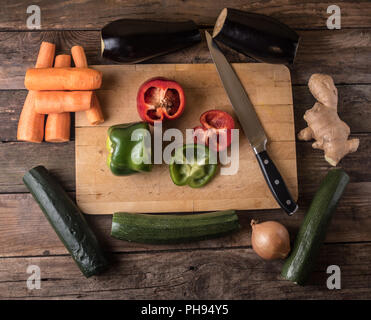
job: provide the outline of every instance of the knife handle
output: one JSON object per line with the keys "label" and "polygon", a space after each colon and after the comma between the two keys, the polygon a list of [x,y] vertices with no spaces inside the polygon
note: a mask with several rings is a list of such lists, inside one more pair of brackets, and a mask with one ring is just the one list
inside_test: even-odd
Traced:
{"label": "knife handle", "polygon": [[281,207],[288,215],[292,215],[298,209],[298,205],[296,203],[293,199],[288,190],[281,175],[266,151],[264,151],[257,153],[256,156],[264,176],[267,183],[274,197]]}

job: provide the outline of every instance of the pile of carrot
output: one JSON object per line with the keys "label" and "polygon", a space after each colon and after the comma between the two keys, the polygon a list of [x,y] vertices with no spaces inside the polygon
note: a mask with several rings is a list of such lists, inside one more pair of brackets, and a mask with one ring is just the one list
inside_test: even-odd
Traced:
{"label": "pile of carrot", "polygon": [[[29,90],[19,119],[17,135],[18,140],[41,143],[45,137],[45,141],[52,142],[65,142],[70,140],[70,127],[71,123],[70,112],[85,111],[89,122],[94,125],[104,122],[104,119],[98,98],[93,90],[99,89],[102,82],[102,76],[101,72],[88,68],[87,60],[84,50],[81,46],[76,46],[72,47],[71,52],[75,67],[71,68],[71,56],[63,54],[56,56],[54,62],[55,50],[55,45],[48,42],[42,42],[39,52],[35,68],[27,70],[25,78],[25,87]],[[48,115],[45,125],[45,117],[46,113]]]}

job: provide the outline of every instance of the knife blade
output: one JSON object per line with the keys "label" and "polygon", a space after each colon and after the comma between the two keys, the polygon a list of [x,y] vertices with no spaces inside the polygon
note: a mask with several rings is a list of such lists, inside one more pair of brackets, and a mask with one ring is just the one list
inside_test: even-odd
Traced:
{"label": "knife blade", "polygon": [[280,206],[290,215],[296,212],[298,206],[291,196],[281,175],[266,151],[267,138],[265,132],[257,115],[255,109],[238,77],[233,68],[229,63],[220,49],[209,33],[205,31],[208,47],[212,58],[215,65],[224,88],[230,100],[232,107],[236,114],[245,135],[254,151],[265,179],[273,195]]}

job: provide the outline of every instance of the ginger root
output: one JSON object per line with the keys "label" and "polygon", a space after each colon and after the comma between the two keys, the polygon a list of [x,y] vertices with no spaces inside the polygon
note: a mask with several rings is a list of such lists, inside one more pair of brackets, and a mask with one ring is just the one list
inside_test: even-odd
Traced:
{"label": "ginger root", "polygon": [[338,93],[331,76],[324,74],[313,74],[310,78],[308,84],[310,91],[317,101],[313,107],[305,112],[304,118],[308,126],[299,132],[298,139],[308,141],[313,139],[316,141],[312,144],[312,148],[324,150],[325,156],[325,160],[333,166],[336,166],[343,157],[349,153],[355,152],[359,145],[359,139],[347,139],[350,133],[350,129],[348,125],[340,119],[337,113]]}

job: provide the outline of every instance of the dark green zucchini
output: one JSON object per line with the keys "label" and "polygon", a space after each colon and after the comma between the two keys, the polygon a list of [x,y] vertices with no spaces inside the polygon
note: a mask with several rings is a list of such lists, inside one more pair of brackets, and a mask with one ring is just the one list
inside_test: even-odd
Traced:
{"label": "dark green zucchini", "polygon": [[293,63],[297,50],[299,39],[297,33],[284,24],[273,18],[265,15],[247,12],[236,9],[224,8],[217,19],[213,33],[213,38],[238,51],[257,60],[269,63],[285,64],[289,64]]}
{"label": "dark green zucchini", "polygon": [[104,27],[101,32],[102,46],[102,57],[123,63],[137,63],[145,60],[190,46],[201,41],[200,33],[197,26],[193,21],[175,22],[143,20],[127,19],[122,19],[111,22]]}
{"label": "dark green zucchini", "polygon": [[111,236],[123,240],[142,243],[157,244],[163,244],[178,243],[202,240],[223,236],[240,228],[238,218],[234,210],[208,213],[182,215],[164,214],[158,215],[144,214],[120,212],[113,215]]}
{"label": "dark green zucchini", "polygon": [[79,209],[57,181],[53,178],[45,167],[41,166],[37,166],[26,173],[23,178],[25,184],[39,205],[46,217],[84,275],[88,277],[95,275],[103,271],[108,267],[108,263],[104,254],[94,234],[88,225],[83,215]]}
{"label": "dark green zucchini", "polygon": [[290,255],[285,262],[281,275],[284,278],[290,280],[299,285],[304,285],[312,271],[314,266],[321,246],[325,238],[327,229],[332,216],[350,178],[342,169],[339,168],[330,170],[321,184],[312,202],[301,226],[295,241],[294,247]]}

